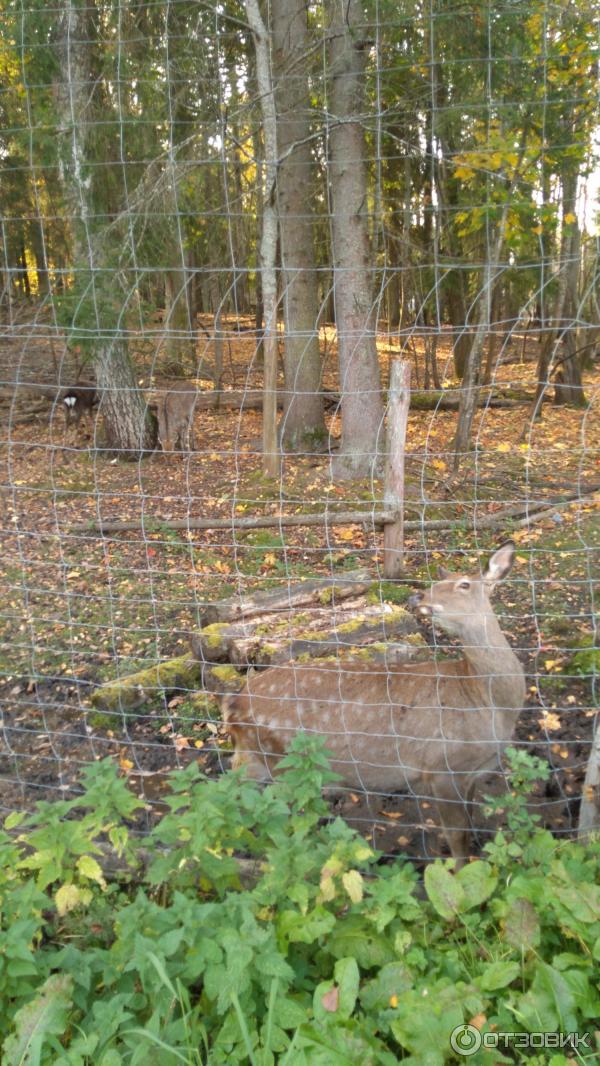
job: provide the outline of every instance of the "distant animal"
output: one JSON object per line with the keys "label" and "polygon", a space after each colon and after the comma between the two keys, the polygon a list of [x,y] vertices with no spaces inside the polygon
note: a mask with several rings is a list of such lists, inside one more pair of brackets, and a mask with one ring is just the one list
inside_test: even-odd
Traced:
{"label": "distant animal", "polygon": [[67,429],[71,425],[78,426],[82,416],[86,416],[91,421],[93,417],[93,409],[99,402],[99,395],[94,383],[87,381],[82,381],[62,389],[59,399],[63,406],[65,414],[65,425]]}
{"label": "distant animal", "polygon": [[158,437],[164,452],[173,451],[177,447],[188,452],[195,450],[195,444],[193,428],[193,420],[197,397],[197,388],[192,382],[181,381],[173,384],[159,396],[156,404],[158,423]]}
{"label": "distant animal", "polygon": [[233,768],[244,767],[248,776],[262,782],[270,779],[291,738],[299,731],[322,736],[332,756],[332,769],[341,775],[341,787],[377,794],[405,791],[435,800],[443,832],[458,867],[469,857],[470,807],[477,778],[486,771],[499,770],[502,753],[511,740],[526,694],[523,668],[500,627],[489,598],[497,583],[506,577],[514,563],[515,547],[509,540],[492,555],[483,573],[454,575],[444,570],[427,592],[419,592],[408,601],[416,613],[461,641],[464,657],[456,660],[382,666],[327,662],[308,664],[295,662],[252,674],[242,692],[224,699],[224,717],[235,746]]}

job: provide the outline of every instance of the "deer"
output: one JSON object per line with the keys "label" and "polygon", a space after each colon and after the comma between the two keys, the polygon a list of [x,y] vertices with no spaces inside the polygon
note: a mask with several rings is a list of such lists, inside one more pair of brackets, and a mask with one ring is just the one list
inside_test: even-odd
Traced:
{"label": "deer", "polygon": [[63,404],[65,415],[65,429],[72,425],[78,427],[82,416],[85,415],[91,421],[93,417],[93,409],[99,402],[99,396],[95,385],[89,381],[80,381],[74,385],[63,388],[59,395],[59,401]]}
{"label": "deer", "polygon": [[181,381],[173,384],[161,395],[157,403],[158,431],[158,438],[162,447],[163,451],[173,451],[177,445],[182,449],[188,452],[195,450],[195,444],[193,430],[193,419],[197,396],[197,390],[194,384],[185,381]]}
{"label": "deer", "polygon": [[235,748],[231,769],[242,769],[248,777],[264,783],[271,780],[291,738],[300,730],[323,737],[331,756],[331,768],[341,776],[334,789],[348,788],[370,794],[408,791],[433,798],[443,833],[457,870],[468,860],[471,826],[469,807],[478,778],[484,773],[501,770],[501,755],[511,741],[526,692],[524,669],[503,632],[490,601],[490,594],[512,569],[516,545],[508,540],[494,552],[481,574],[453,574],[443,569],[427,591],[414,593],[408,604],[417,614],[459,641],[464,655],[461,659],[385,666],[325,662],[308,665],[294,662],[253,673],[239,693],[224,698],[224,717]]}

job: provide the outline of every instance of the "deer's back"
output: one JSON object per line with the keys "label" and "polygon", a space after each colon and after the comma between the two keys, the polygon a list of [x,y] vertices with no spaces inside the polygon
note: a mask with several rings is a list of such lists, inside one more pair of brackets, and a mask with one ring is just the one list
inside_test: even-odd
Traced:
{"label": "deer's back", "polygon": [[376,669],[330,663],[306,666],[297,663],[257,673],[249,678],[246,688],[228,703],[226,715],[237,749],[258,753],[258,762],[268,762],[270,770],[298,729],[322,734],[334,757],[333,766],[348,785],[369,791],[401,789],[424,773],[450,770],[460,773],[495,764],[503,744],[510,740],[515,724],[515,710],[493,708],[490,704],[488,680],[475,677],[465,659]]}

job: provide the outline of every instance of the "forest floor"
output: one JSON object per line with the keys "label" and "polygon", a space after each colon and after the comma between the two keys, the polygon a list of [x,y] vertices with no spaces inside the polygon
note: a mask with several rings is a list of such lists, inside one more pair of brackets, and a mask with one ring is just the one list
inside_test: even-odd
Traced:
{"label": "forest floor", "polygon": [[[262,418],[257,410],[208,410],[196,415],[196,452],[191,456],[158,453],[138,463],[118,461],[81,436],[65,435],[62,412],[49,409],[31,421],[21,421],[25,407],[12,405],[0,428],[3,528],[0,625],[0,808],[7,812],[71,791],[85,763],[111,754],[151,806],[160,796],[166,772],[195,758],[211,773],[218,772],[208,749],[228,747],[219,723],[199,714],[193,693],[173,693],[160,704],[110,716],[93,710],[88,697],[95,686],[151,662],[186,653],[205,604],[228,595],[275,586],[310,575],[369,567],[376,581],[382,557],[382,535],[367,524],[250,532],[171,530],[168,523],[188,516],[227,517],[373,507],[382,502],[381,482],[333,482],[329,455],[284,456],[280,479],[264,478],[258,448]],[[498,595],[500,620],[528,671],[528,700],[519,723],[517,738],[550,762],[556,772],[539,803],[544,820],[556,833],[573,831],[597,702],[598,639],[594,616],[600,542],[595,486],[600,478],[600,371],[586,372],[587,407],[578,409],[544,404],[541,418],[528,428],[528,405],[479,409],[473,428],[473,451],[453,477],[448,453],[456,423],[455,411],[410,411],[407,442],[408,518],[422,522],[451,516],[453,528],[411,530],[406,537],[406,570],[411,579],[430,580],[441,560],[452,569],[473,568],[479,556],[510,535],[519,544],[515,570]],[[357,796],[344,805],[379,849],[416,856],[440,852],[434,817],[427,804],[396,795],[384,800],[374,815]],[[44,333],[27,322],[0,342],[4,386],[11,382],[53,383],[60,365]],[[252,334],[232,331],[227,340],[224,387],[253,388],[261,386]],[[495,385],[533,392],[538,342],[518,340],[496,371]],[[498,529],[473,532],[473,519],[526,500],[530,509],[545,499],[552,504],[573,493],[578,494],[529,527],[506,520]],[[142,385],[162,385],[155,343],[147,338],[137,352]],[[146,529],[107,536],[92,531],[91,522],[143,518]],[[337,388],[334,343],[324,330],[325,387]],[[449,342],[438,347],[438,367],[446,389],[453,388]],[[204,366],[196,376],[200,388],[210,388],[212,352],[202,336]],[[400,348],[384,339],[380,345],[383,379]],[[422,353],[418,342],[411,354],[414,370],[423,381]],[[327,415],[332,440],[339,435],[339,415]]]}

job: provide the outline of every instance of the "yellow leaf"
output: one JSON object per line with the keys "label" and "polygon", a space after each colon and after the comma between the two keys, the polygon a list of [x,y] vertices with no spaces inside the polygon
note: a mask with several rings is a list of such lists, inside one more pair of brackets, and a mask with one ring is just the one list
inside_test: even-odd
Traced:
{"label": "yellow leaf", "polygon": [[332,901],[335,897],[335,885],[331,876],[322,876],[320,882],[320,893],[324,901]]}
{"label": "yellow leaf", "polygon": [[537,235],[541,235],[543,232],[543,226],[540,224],[532,228],[532,232]]}
{"label": "yellow leaf", "polygon": [[102,870],[98,862],[92,856],[84,855],[77,860],[76,866],[80,873],[87,879],[92,880],[105,887],[105,882]]}
{"label": "yellow leaf", "polygon": [[565,224],[570,225],[576,222],[576,214],[570,212],[565,215],[563,220]]}
{"label": "yellow leaf", "polygon": [[542,727],[550,731],[560,729],[561,727],[561,722],[558,715],[549,711],[545,711],[543,717],[538,720],[538,724]]}
{"label": "yellow leaf", "polygon": [[358,844],[353,850],[353,854],[354,858],[358,861],[363,861],[370,858],[374,856],[374,852],[368,847],[364,845]]}
{"label": "yellow leaf", "polygon": [[468,180],[472,178],[475,172],[472,168],[462,165],[455,167],[455,178],[461,179]]}
{"label": "yellow leaf", "polygon": [[342,881],[344,887],[352,902],[357,903],[361,901],[363,897],[363,880],[359,870],[351,870],[343,874]]}
{"label": "yellow leaf", "polygon": [[445,461],[438,459],[434,459],[431,464],[435,469],[440,470],[447,470],[447,465]]}
{"label": "yellow leaf", "polygon": [[396,1008],[398,1005],[398,997],[396,994],[392,994],[389,998],[389,1006],[392,1008]]}
{"label": "yellow leaf", "polygon": [[512,446],[509,443],[505,442],[497,445],[496,450],[497,452],[506,453],[510,452],[512,450]]}
{"label": "yellow leaf", "polygon": [[54,898],[58,914],[62,916],[77,907],[81,901],[81,897],[79,889],[74,884],[63,884],[57,891]]}

